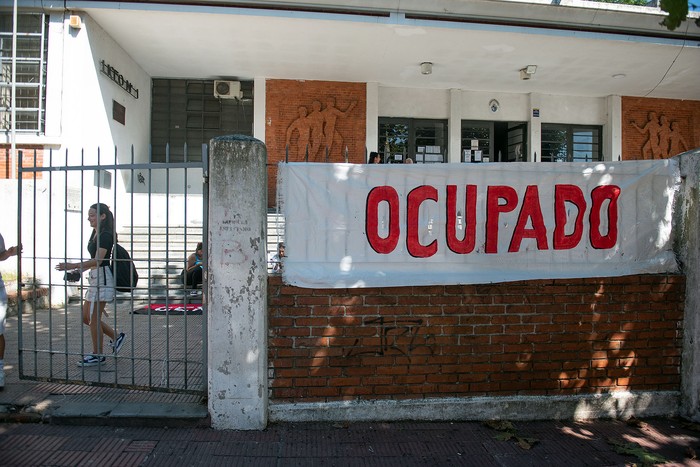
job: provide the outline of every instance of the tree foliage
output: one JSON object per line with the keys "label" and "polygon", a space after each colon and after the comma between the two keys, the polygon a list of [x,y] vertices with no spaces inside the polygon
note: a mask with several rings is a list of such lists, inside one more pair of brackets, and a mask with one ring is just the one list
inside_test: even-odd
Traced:
{"label": "tree foliage", "polygon": [[[659,8],[668,14],[660,24],[672,31],[676,29],[687,17],[689,9],[688,4],[688,0],[660,0]],[[646,0],[597,0],[603,3],[609,3],[635,5],[645,6],[650,3]],[[700,18],[696,18],[695,24],[700,27]]]}

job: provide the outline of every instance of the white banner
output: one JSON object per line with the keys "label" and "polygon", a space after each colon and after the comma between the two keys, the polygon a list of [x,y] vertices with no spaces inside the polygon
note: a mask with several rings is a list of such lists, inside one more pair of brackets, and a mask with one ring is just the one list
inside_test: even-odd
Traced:
{"label": "white banner", "polygon": [[495,283],[528,279],[575,278],[678,271],[671,240],[673,201],[681,180],[676,159],[609,163],[537,163],[370,165],[302,163],[280,163],[278,191],[284,216],[286,253],[282,278],[291,285],[313,288],[338,288]]}

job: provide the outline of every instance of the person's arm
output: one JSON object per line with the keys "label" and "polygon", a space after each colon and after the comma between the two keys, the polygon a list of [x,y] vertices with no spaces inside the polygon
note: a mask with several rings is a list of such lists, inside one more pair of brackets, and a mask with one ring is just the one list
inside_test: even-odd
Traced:
{"label": "person's arm", "polygon": [[188,272],[196,267],[196,257],[195,252],[188,257],[186,270],[188,271]]}
{"label": "person's arm", "polygon": [[99,248],[96,253],[95,259],[94,258],[76,263],[58,263],[56,266],[56,270],[60,271],[69,270],[79,270],[81,273],[86,270],[92,269],[98,267],[106,256],[108,252],[108,250],[104,248]]}
{"label": "person's arm", "polygon": [[20,244],[21,245],[11,247],[1,252],[0,253],[0,261],[4,261],[12,256],[14,256],[18,255],[18,253],[22,251],[22,245]]}

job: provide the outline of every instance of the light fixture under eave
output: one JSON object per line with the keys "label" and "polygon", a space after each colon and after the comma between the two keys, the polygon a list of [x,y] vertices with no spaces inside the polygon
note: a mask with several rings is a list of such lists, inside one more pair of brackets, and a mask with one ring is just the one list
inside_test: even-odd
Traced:
{"label": "light fixture under eave", "polygon": [[70,15],[69,20],[69,24],[70,28],[75,29],[80,29],[82,28],[82,24],[81,17],[77,15]]}
{"label": "light fixture under eave", "polygon": [[529,65],[519,70],[520,72],[520,79],[523,80],[527,80],[531,79],[534,74],[536,73],[537,67],[536,65]]}
{"label": "light fixture under eave", "polygon": [[420,69],[422,74],[424,75],[428,75],[432,74],[432,70],[433,64],[432,62],[422,62],[420,65]]}
{"label": "light fixture under eave", "polygon": [[619,74],[613,74],[612,77],[614,79],[621,79],[626,78],[626,74],[622,73],[617,73]]}

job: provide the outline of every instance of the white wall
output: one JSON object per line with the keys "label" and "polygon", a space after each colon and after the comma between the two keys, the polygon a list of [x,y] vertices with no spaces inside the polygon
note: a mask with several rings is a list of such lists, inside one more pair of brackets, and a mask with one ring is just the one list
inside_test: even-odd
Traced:
{"label": "white wall", "polygon": [[[44,156],[44,166],[85,165],[125,163],[131,162],[131,148],[133,144],[136,163],[149,161],[148,147],[150,140],[151,79],[105,31],[86,14],[82,14],[82,29],[70,29],[67,14],[55,13],[50,16],[48,35],[49,47],[47,58],[46,133],[42,136],[17,134],[17,145],[42,144],[46,149]],[[24,246],[23,272],[34,270],[40,281],[63,284],[63,273],[55,272],[48,259],[32,260],[30,258],[47,258],[80,257],[85,254],[85,242],[91,232],[86,220],[88,207],[99,200],[117,209],[117,218],[122,224],[131,217],[126,209],[129,204],[122,199],[130,173],[112,174],[111,188],[99,190],[94,184],[95,171],[87,170],[83,172],[43,172],[35,187],[31,181],[23,180],[22,239]],[[111,65],[139,91],[138,100],[101,72],[101,59]],[[0,200],[14,215],[17,211],[17,181],[13,180],[0,186]],[[113,100],[126,107],[125,125],[112,118]],[[16,227],[7,222],[3,226],[9,241],[14,241]],[[201,172],[194,176],[201,193]]]}
{"label": "white wall", "polygon": [[[125,163],[130,160],[130,146],[134,145],[136,162],[148,162],[148,146],[150,139],[151,79],[105,31],[87,15],[82,13],[82,29],[71,29],[65,24],[66,32],[64,36],[63,86],[62,141],[63,147],[73,150],[84,148],[92,153],[97,147],[113,158],[114,148],[118,148],[120,162]],[[140,92],[137,100],[100,71],[102,60],[113,67]],[[112,119],[112,100],[126,107],[126,125]],[[90,159],[96,158],[91,154]]]}
{"label": "white wall", "polygon": [[379,94],[378,98],[379,106],[379,117],[399,117],[445,119],[449,114],[450,90],[419,89],[411,88],[395,88],[379,86]]}

